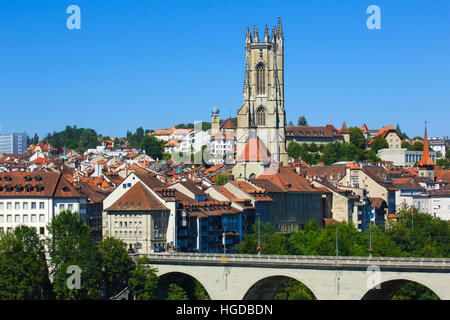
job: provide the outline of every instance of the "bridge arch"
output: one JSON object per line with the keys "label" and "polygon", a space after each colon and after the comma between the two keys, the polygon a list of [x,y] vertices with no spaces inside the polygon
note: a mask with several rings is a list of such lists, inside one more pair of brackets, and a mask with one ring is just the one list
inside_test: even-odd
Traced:
{"label": "bridge arch", "polygon": [[431,291],[431,293],[437,296],[440,300],[444,299],[438,295],[438,293],[434,291],[431,284],[426,285],[425,282],[427,281],[420,281],[409,279],[406,277],[402,277],[397,279],[385,280],[378,283],[366,292],[361,299],[364,300],[391,300],[398,291],[400,289],[409,283],[418,284]]}
{"label": "bridge arch", "polygon": [[184,289],[190,301],[191,300],[196,300],[200,298],[194,294],[196,292],[201,294],[205,300],[211,299],[211,295],[205,287],[205,285],[193,275],[188,272],[173,271],[169,271],[164,273],[160,273],[158,283],[157,296],[158,300],[166,300],[169,289],[169,284],[174,283]]}
{"label": "bridge arch", "polygon": [[251,285],[247,290],[242,300],[273,300],[275,296],[282,288],[288,281],[293,280],[297,281],[305,286],[311,295],[317,300],[317,297],[309,286],[304,283],[305,282],[293,275],[273,275],[269,276],[266,276],[258,280]]}

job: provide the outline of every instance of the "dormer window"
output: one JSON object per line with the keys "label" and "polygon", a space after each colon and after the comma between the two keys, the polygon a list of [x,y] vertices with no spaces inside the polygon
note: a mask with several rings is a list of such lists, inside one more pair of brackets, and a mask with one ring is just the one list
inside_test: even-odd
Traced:
{"label": "dormer window", "polygon": [[5,182],[10,182],[12,179],[10,176],[5,176]]}
{"label": "dormer window", "polygon": [[37,182],[42,181],[42,180],[41,176],[37,175],[35,178],[36,183]]}
{"label": "dormer window", "polygon": [[27,185],[25,188],[26,193],[29,193],[33,191],[33,186],[31,185]]}
{"label": "dormer window", "polygon": [[62,189],[63,192],[68,192],[69,190],[70,189],[66,186],[62,187]]}
{"label": "dormer window", "polygon": [[32,181],[32,177],[28,175],[26,176],[25,177],[25,182],[29,182]]}
{"label": "dormer window", "polygon": [[43,186],[39,184],[39,185],[36,186],[35,189],[37,193],[39,193],[43,191],[44,189],[44,187]]}
{"label": "dormer window", "polygon": [[20,193],[23,189],[22,185],[16,185],[15,187],[15,191],[16,193]]}

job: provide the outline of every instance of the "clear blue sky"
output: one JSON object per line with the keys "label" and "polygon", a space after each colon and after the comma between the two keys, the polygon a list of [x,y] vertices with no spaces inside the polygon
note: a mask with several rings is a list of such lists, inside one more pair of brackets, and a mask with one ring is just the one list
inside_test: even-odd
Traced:
{"label": "clear blue sky", "polygon": [[[235,115],[242,102],[245,27],[256,24],[262,34],[266,23],[271,29],[281,15],[285,39],[285,105],[288,121],[296,122],[299,116],[305,115],[310,125],[325,125],[331,121],[339,128],[345,120],[348,126],[360,126],[365,122],[370,129],[397,123],[411,136],[423,135],[425,118],[428,122],[428,133],[432,136],[450,136],[450,0],[376,0],[366,1],[358,0],[234,1],[129,0],[43,1],[15,0],[1,2],[0,9],[0,121],[2,133],[19,132],[42,136],[49,132],[63,130],[67,124],[92,128],[105,135],[124,136],[127,130],[166,128],[176,124],[210,119],[210,112],[215,100],[224,118]],[[81,30],[70,30],[66,28],[67,6],[75,4],[81,8]],[[381,8],[381,30],[368,30],[366,8],[373,3]]]}

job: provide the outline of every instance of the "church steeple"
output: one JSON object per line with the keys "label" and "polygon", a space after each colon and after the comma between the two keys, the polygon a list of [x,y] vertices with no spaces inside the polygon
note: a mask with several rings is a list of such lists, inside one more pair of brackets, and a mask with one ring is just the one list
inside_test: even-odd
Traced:
{"label": "church steeple", "polygon": [[426,122],[425,124],[425,130],[423,148],[423,154],[421,159],[418,163],[417,165],[420,166],[434,166],[435,164],[431,158],[430,156],[428,139],[427,137],[427,133]]}
{"label": "church steeple", "polygon": [[288,161],[285,133],[286,118],[284,106],[284,48],[281,36],[283,32],[280,18],[270,31],[269,25],[264,25],[264,32],[259,40],[258,28],[255,24],[252,34],[247,26],[246,30],[245,63],[243,103],[238,112],[236,136],[237,144],[236,153],[240,155],[251,137],[258,137],[271,154],[274,164],[287,165]]}
{"label": "church steeple", "polygon": [[434,168],[436,164],[435,163],[431,158],[429,148],[427,133],[426,122],[425,120],[425,130],[423,148],[423,154],[421,159],[417,164],[417,165],[419,169],[419,176],[424,177],[428,177],[434,180]]}

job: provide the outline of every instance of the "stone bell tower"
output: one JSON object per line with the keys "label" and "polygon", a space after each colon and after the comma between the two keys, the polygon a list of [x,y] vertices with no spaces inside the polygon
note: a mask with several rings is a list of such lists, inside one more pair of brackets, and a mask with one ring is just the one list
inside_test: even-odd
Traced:
{"label": "stone bell tower", "polygon": [[284,105],[284,42],[282,26],[280,17],[277,26],[273,27],[271,37],[266,24],[264,34],[260,41],[257,27],[255,26],[252,37],[248,26],[245,41],[245,70],[243,94],[243,104],[237,115],[237,156],[241,154],[250,138],[256,135],[265,146],[270,154],[272,164],[287,165],[288,158],[285,139],[285,125],[286,119]]}

